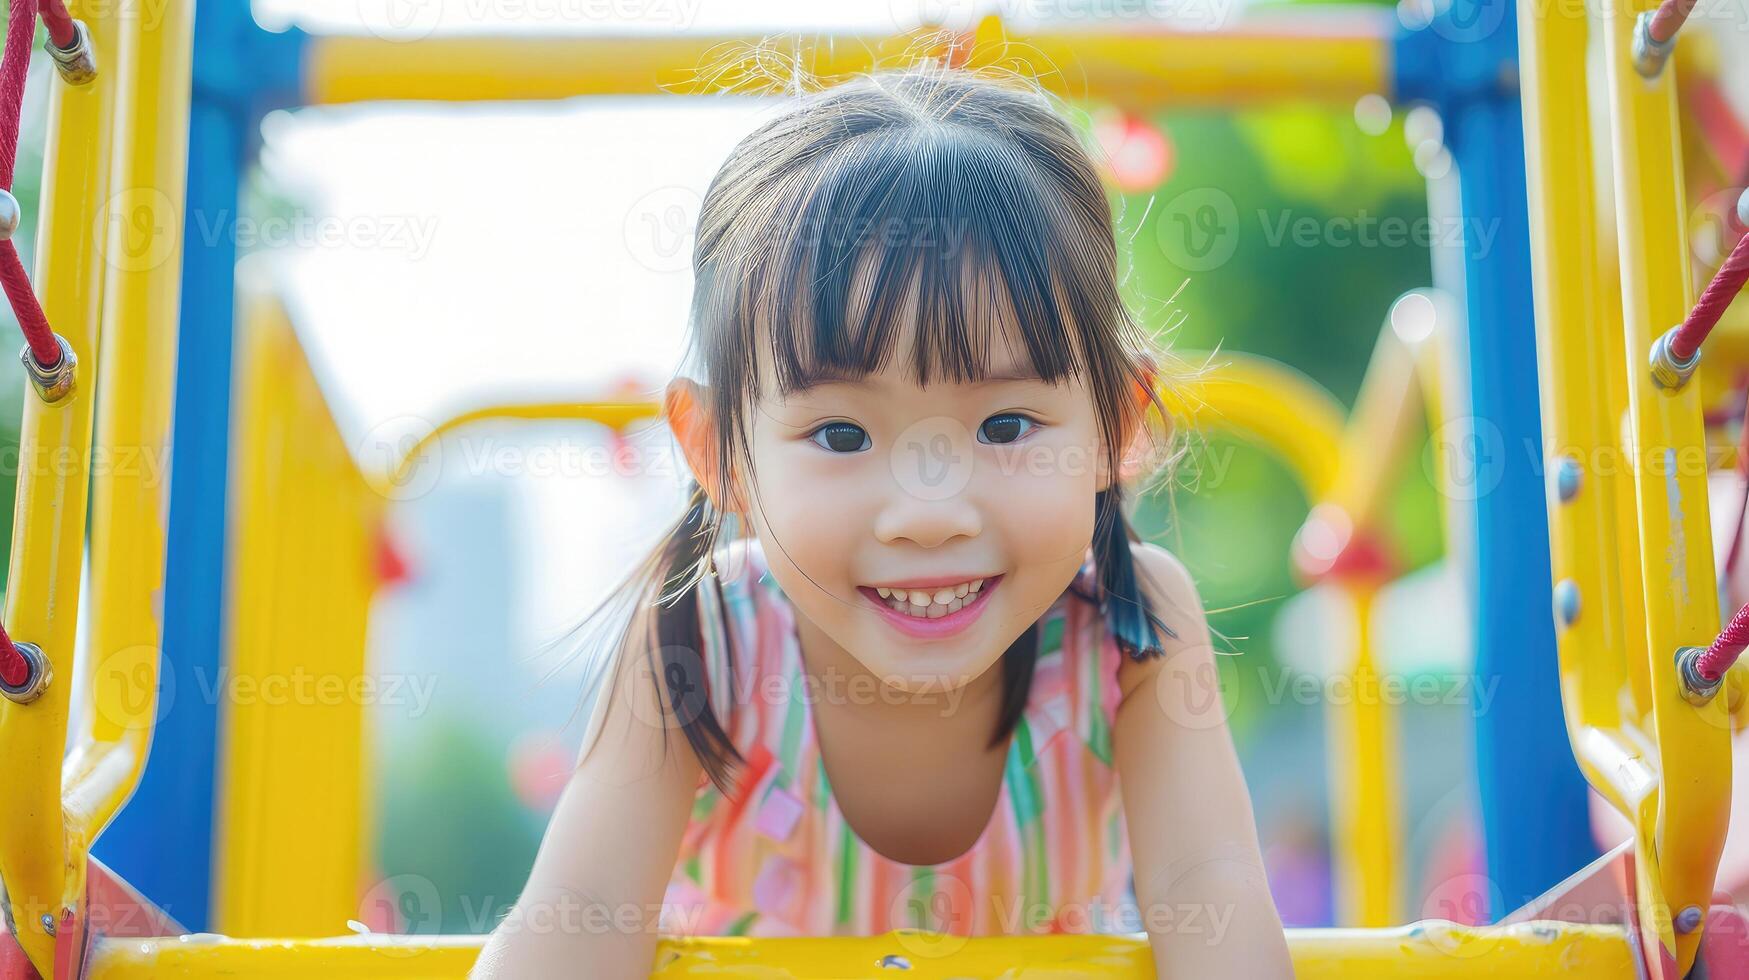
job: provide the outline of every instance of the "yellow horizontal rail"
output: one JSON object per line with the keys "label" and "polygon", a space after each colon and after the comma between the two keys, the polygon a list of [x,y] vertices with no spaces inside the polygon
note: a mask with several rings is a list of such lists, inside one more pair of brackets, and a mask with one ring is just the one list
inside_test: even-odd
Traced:
{"label": "yellow horizontal rail", "polygon": [[557,99],[592,95],[709,94],[727,85],[745,94],[782,92],[786,82],[726,59],[761,45],[761,66],[793,62],[814,76],[831,77],[902,62],[902,55],[940,55],[975,38],[969,62],[999,64],[1036,77],[1060,96],[1110,98],[1134,107],[1201,104],[1228,107],[1252,102],[1321,100],[1346,106],[1367,93],[1388,93],[1390,14],[1386,9],[1328,8],[1247,18],[1231,31],[1172,31],[1146,24],[1103,25],[1097,29],[1060,28],[1014,33],[988,17],[970,37],[927,28],[909,33],[795,36],[694,34],[593,36],[437,35],[414,39],[368,35],[321,36],[312,40],[306,68],[306,97],[312,105],[384,100],[488,101]]}
{"label": "yellow horizontal rail", "polygon": [[[1195,427],[1217,427],[1264,446],[1276,454],[1296,478],[1309,500],[1316,501],[1328,493],[1337,480],[1345,413],[1340,401],[1300,371],[1268,358],[1225,351],[1219,355],[1219,366],[1181,388],[1161,391],[1169,409]],[[1187,360],[1196,361],[1203,355],[1186,355]]]}
{"label": "yellow horizontal rail", "polygon": [[[652,980],[696,978],[884,978],[894,976],[931,980],[973,976],[1074,977],[1083,980],[1155,977],[1146,940],[1129,936],[1033,936],[968,938],[951,951],[928,956],[913,952],[922,942],[937,950],[943,937],[900,932],[871,937],[749,939],[724,937],[662,940]],[[1287,930],[1296,976],[1303,980],[1350,980],[1354,978],[1410,976],[1427,980],[1484,976],[1501,980],[1551,977],[1632,978],[1635,970],[1626,933],[1621,927],[1538,921],[1493,927],[1468,927],[1436,919],[1386,930]],[[88,980],[169,980],[239,976],[265,980],[319,976],[329,980],[369,977],[387,980],[434,980],[464,977],[479,953],[484,936],[397,937],[373,935],[319,940],[152,939],[103,942],[92,959]],[[903,973],[877,965],[887,956],[904,956],[910,967]]]}

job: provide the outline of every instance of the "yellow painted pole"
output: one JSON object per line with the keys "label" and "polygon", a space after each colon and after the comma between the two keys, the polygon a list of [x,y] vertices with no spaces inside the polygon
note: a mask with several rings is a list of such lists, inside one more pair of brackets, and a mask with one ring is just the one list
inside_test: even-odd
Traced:
{"label": "yellow painted pole", "polygon": [[100,69],[97,78],[83,86],[67,86],[52,71],[39,74],[38,83],[51,85],[34,277],[45,315],[79,358],[75,391],[63,401],[47,406],[27,387],[20,430],[19,467],[4,616],[14,638],[40,645],[52,665],[53,679],[44,695],[27,706],[0,700],[0,755],[8,761],[0,788],[0,874],[21,945],[41,973],[52,969],[53,939],[43,928],[43,916],[58,917],[65,900],[67,856],[63,851],[60,768],[65,744],[74,669],[75,621],[83,556],[104,278],[100,250],[89,230],[90,204],[107,193],[118,70],[118,30],[113,5],[74,0],[69,11],[87,23]]}
{"label": "yellow painted pole", "polygon": [[1660,779],[1655,847],[1637,855],[1636,867],[1641,883],[1641,922],[1680,976],[1693,963],[1701,930],[1675,934],[1670,919],[1687,908],[1707,909],[1730,814],[1729,731],[1723,698],[1699,708],[1683,700],[1673,662],[1679,646],[1707,644],[1720,628],[1707,506],[1704,432],[1697,385],[1670,392],[1655,386],[1646,363],[1654,339],[1686,316],[1693,298],[1685,255],[1685,202],[1676,125],[1674,65],[1649,81],[1633,70],[1630,48],[1634,17],[1650,3],[1601,4],[1591,18],[1601,29],[1615,174],[1615,196],[1635,482],[1637,493],[1652,709],[1651,729]]}
{"label": "yellow painted pole", "polygon": [[1379,928],[1400,921],[1402,905],[1400,810],[1395,719],[1384,703],[1371,622],[1377,585],[1365,582],[1343,582],[1340,588],[1350,602],[1355,645],[1347,668],[1350,702],[1325,705],[1333,836],[1332,865],[1338,924]]}
{"label": "yellow painted pole", "polygon": [[334,419],[278,296],[243,274],[241,279],[232,482],[235,534],[227,576],[228,618],[217,760],[212,929],[231,936],[320,936],[361,915],[362,882],[368,880],[370,786],[367,776],[369,707],[418,683],[419,678],[385,677],[367,670],[367,635],[376,579],[374,544],[387,500],[368,487]]}
{"label": "yellow painted pole", "polygon": [[[1630,819],[1643,796],[1630,800],[1603,764],[1619,755],[1616,738],[1588,744],[1587,729],[1613,730],[1641,724],[1628,681],[1629,658],[1645,663],[1644,630],[1630,631],[1630,606],[1643,618],[1633,477],[1621,463],[1621,409],[1627,402],[1617,278],[1598,276],[1605,252],[1614,260],[1597,215],[1586,71],[1587,26],[1582,11],[1528,4],[1521,6],[1521,59],[1542,421],[1544,466],[1556,595],[1571,596],[1570,617],[1554,609],[1564,711],[1577,758],[1589,781]],[[1615,558],[1624,547],[1634,554],[1631,566]]]}
{"label": "yellow painted pole", "polygon": [[[1343,406],[1331,394],[1298,370],[1267,358],[1232,352],[1218,354],[1218,366],[1179,389],[1167,388],[1160,392],[1169,410],[1193,428],[1219,427],[1274,451],[1300,483],[1309,501],[1322,498],[1336,481],[1344,414]],[[1203,355],[1185,354],[1186,360],[1199,361]]]}
{"label": "yellow painted pole", "polygon": [[[169,452],[178,323],[192,44],[192,3],[166,2],[155,19],[123,14],[121,27],[133,51],[115,103],[121,137],[109,192],[97,212],[105,233],[107,273],[95,456],[92,506],[90,635],[83,654],[91,659],[90,700],[81,735],[63,768],[68,900],[82,893],[88,849],[139,783],[156,719],[169,470]],[[199,687],[183,678],[185,696]]]}
{"label": "yellow painted pole", "polygon": [[[876,936],[817,939],[720,937],[661,940],[652,980],[735,977],[805,979],[885,976],[896,969],[878,966],[885,956],[905,956],[905,977],[932,980],[966,977],[1074,977],[1080,980],[1142,980],[1156,976],[1146,940],[1136,936],[1098,935],[971,937],[949,954],[922,956],[909,953],[919,942],[903,931]],[[1286,930],[1296,976],[1302,980],[1357,980],[1401,976],[1440,980],[1483,976],[1500,980],[1534,980],[1554,976],[1628,980],[1635,975],[1626,933],[1621,927],[1544,921],[1492,927],[1466,927],[1436,920],[1390,929]],[[485,937],[402,937],[375,935],[310,941],[212,939],[193,943],[156,939],[103,943],[93,958],[89,980],[170,980],[246,976],[259,980],[382,978],[386,980],[460,980],[473,964]]]}
{"label": "yellow painted pole", "polygon": [[[992,62],[1030,73],[1061,96],[1111,98],[1136,108],[1170,105],[1239,105],[1293,98],[1348,106],[1364,94],[1388,92],[1390,15],[1388,10],[1297,11],[1245,19],[1234,30],[1169,30],[1152,24],[1099,29],[1061,28],[1009,33],[992,16],[971,37],[928,29],[898,34],[778,36],[760,35],[536,35],[326,36],[313,39],[307,65],[307,99],[312,104],[405,99],[454,101],[539,100],[592,95],[708,94],[729,85],[744,93],[781,93],[790,79],[768,75],[774,63],[796,62],[812,75],[831,76],[905,63],[911,55],[942,54],[975,38],[971,63]],[[738,58],[756,45],[764,52],[758,67]]]}

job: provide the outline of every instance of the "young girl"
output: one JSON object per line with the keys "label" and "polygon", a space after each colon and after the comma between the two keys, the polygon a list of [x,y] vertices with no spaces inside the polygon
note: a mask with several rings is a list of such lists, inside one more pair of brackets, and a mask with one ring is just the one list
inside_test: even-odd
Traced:
{"label": "young girl", "polygon": [[1134,537],[1123,509],[1126,450],[1145,441],[1163,353],[1153,351],[1119,299],[1112,218],[1094,165],[1073,130],[1035,87],[948,68],[877,73],[799,98],[737,146],[711,183],[698,220],[692,324],[696,371],[668,386],[665,415],[696,480],[685,514],[618,595],[632,610],[605,670],[580,762],[555,811],[523,895],[480,956],[477,977],[646,976],[659,934],[870,935],[906,927],[894,952],[913,961],[956,949],[963,935],[1057,931],[1146,931],[1160,976],[1290,976],[1289,954],[1264,875],[1251,808],[1216,687],[1212,648],[1196,589],[1177,558]]}

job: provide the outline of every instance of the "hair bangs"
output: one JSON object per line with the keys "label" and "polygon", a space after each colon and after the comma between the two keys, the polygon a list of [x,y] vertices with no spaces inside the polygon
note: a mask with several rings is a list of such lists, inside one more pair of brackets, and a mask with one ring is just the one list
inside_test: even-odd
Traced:
{"label": "hair bangs", "polygon": [[[999,142],[963,129],[940,128],[919,133],[889,132],[845,143],[820,162],[816,180],[802,185],[791,205],[798,218],[772,247],[749,289],[755,351],[768,352],[776,396],[783,398],[827,382],[860,380],[902,357],[912,379],[924,387],[941,380],[964,383],[985,380],[1001,346],[1020,345],[1009,356],[1052,385],[1086,368],[1086,335],[1101,315],[1094,297],[1075,295],[1075,284],[1099,280],[1075,268],[1076,254],[1047,246],[1079,237],[1060,199],[1027,158]],[[908,336],[909,350],[897,349]]]}

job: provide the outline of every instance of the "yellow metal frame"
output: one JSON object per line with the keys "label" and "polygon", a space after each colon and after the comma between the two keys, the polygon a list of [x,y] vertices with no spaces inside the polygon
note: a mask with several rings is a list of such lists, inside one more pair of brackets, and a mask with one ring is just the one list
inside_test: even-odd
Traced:
{"label": "yellow metal frame", "polygon": [[[884,955],[905,955],[911,966],[903,975],[928,980],[1003,976],[1072,977],[1087,980],[1145,980],[1156,976],[1145,937],[1097,935],[975,937],[953,942],[953,951],[918,955],[916,949],[939,950],[945,937],[902,930],[879,936],[820,939],[663,938],[651,980],[739,977],[784,980],[791,978],[886,978],[896,971],[877,966]],[[1550,922],[1474,928],[1431,922],[1390,929],[1286,930],[1296,976],[1302,980],[1342,980],[1370,976],[1407,976],[1430,980],[1486,976],[1500,980],[1534,980],[1564,974],[1588,977],[1631,977],[1635,968],[1625,931],[1618,927]],[[368,936],[309,941],[215,939],[192,943],[161,939],[104,943],[93,960],[89,980],[239,976],[272,980],[319,976],[336,980],[367,977],[388,980],[443,980],[464,977],[477,957],[485,937],[410,937]]]}
{"label": "yellow metal frame", "polygon": [[[1584,609],[1561,633],[1562,690],[1575,752],[1591,781],[1635,821],[1639,928],[1663,950],[1662,975],[1676,976],[1693,962],[1699,934],[1674,935],[1671,910],[1708,903],[1729,807],[1726,699],[1696,709],[1680,698],[1670,662],[1677,645],[1707,642],[1719,623],[1705,520],[1705,469],[1642,465],[1703,448],[1698,385],[1673,393],[1654,389],[1643,366],[1651,338],[1685,314],[1692,291],[1685,272],[1672,71],[1649,83],[1629,73],[1628,42],[1641,3],[1581,15],[1569,7],[1521,4],[1545,425],[1582,457],[1580,491],[1550,496],[1557,574],[1578,586]],[[162,576],[164,487],[141,475],[98,472],[90,501],[84,488],[97,450],[161,451],[168,434],[192,25],[188,0],[171,0],[146,19],[92,0],[71,4],[90,27],[103,72],[89,89],[54,87],[38,273],[46,310],[84,360],[78,394],[52,407],[26,397],[21,459],[71,450],[81,465],[21,469],[5,616],[17,636],[44,646],[59,680],[28,707],[0,701],[0,749],[12,763],[0,787],[0,866],[19,940],[37,969],[51,976],[53,944],[40,919],[79,905],[88,846],[138,782],[155,713],[159,626],[151,592]],[[825,77],[872,66],[887,55],[950,41],[972,60],[1027,68],[1065,96],[1101,93],[1137,106],[1305,97],[1344,102],[1385,89],[1388,13],[1309,36],[1250,22],[1239,31],[1212,34],[1056,32],[1010,35],[992,18],[970,35],[797,42],[790,53]],[[582,94],[685,91],[692,78],[664,72],[677,63],[709,68],[715,37],[640,41],[324,38],[313,45],[314,100],[554,98]],[[1634,965],[1623,928],[1544,923],[1474,929],[1425,923],[1396,930],[1289,931],[1300,976],[1606,973],[1626,976]],[[211,975],[461,976],[481,940],[366,937],[305,942],[132,940],[101,944],[92,976]],[[1342,501],[1358,519],[1379,482],[1337,447],[1360,437],[1367,411],[1347,429],[1302,388],[1227,375],[1204,399],[1270,390],[1278,398],[1226,400],[1224,417],[1281,447],[1316,498]],[[906,940],[897,933],[863,940],[665,940],[657,976],[711,975],[742,969],[773,976],[865,973],[871,952]],[[1151,974],[1141,940],[1118,937],[1006,937],[969,940],[955,955],[923,960],[918,976],[989,970],[1021,958],[1044,965],[1071,956],[1087,975]],[[63,763],[75,662],[73,621],[87,508],[93,517],[94,611],[85,662],[118,680],[82,687],[86,725]],[[1618,235],[1610,241],[1597,217],[1586,86],[1604,86]],[[1615,450],[1636,461],[1625,473],[1591,479],[1583,455]],[[1602,37],[1608,67],[1601,82],[1586,77],[1586,34]],[[547,407],[525,406],[486,414],[549,418]],[[87,237],[92,202],[102,200],[107,221]],[[606,410],[569,406],[565,418]]]}
{"label": "yellow metal frame", "polygon": [[[153,592],[162,577],[166,445],[176,325],[193,13],[188,3],[167,3],[156,18],[137,17],[110,4],[74,2],[70,12],[86,21],[101,69],[88,87],[70,88],[54,78],[39,241],[39,286],[47,316],[81,359],[75,394],[51,406],[26,393],[16,508],[5,616],[17,638],[42,645],[56,677],[42,698],[25,706],[0,701],[0,750],[10,761],[0,791],[0,869],[20,944],[40,972],[52,976],[54,937],[48,926],[81,906],[89,845],[131,793],[144,766],[157,689],[159,626]],[[82,660],[98,679],[112,674],[118,683],[83,685],[82,729],[66,752],[71,693],[75,685],[74,627],[88,507],[92,521],[93,594],[91,629]]]}
{"label": "yellow metal frame", "polygon": [[[946,54],[950,48],[969,50],[971,64],[998,64],[1025,70],[1062,96],[1085,97],[1094,92],[1134,107],[1195,104],[1229,106],[1288,98],[1351,105],[1364,95],[1388,91],[1389,39],[1394,20],[1387,10],[1358,9],[1333,18],[1332,12],[1296,11],[1249,18],[1235,28],[1218,31],[1171,31],[1134,25],[1102,30],[1065,28],[1025,32],[1008,31],[994,15],[963,35],[927,28],[903,35],[739,36],[685,34],[666,36],[434,36],[418,39],[356,35],[314,37],[307,65],[308,99],[313,104],[406,99],[460,101],[557,99],[588,95],[686,94],[736,82],[744,92],[782,93],[790,80],[765,74],[772,59],[792,62],[816,76],[830,77],[868,69],[908,54]],[[756,46],[764,50],[764,67],[721,62]]]}
{"label": "yellow metal frame", "polygon": [[[1633,19],[1651,3],[1595,6],[1521,4],[1521,52],[1542,402],[1555,579],[1578,598],[1576,618],[1561,623],[1558,645],[1566,720],[1575,753],[1589,781],[1633,822],[1639,927],[1660,975],[1681,976],[1694,962],[1701,933],[1676,934],[1672,916],[1681,909],[1709,907],[1730,804],[1730,724],[1724,697],[1698,708],[1681,698],[1673,660],[1678,646],[1709,643],[1719,624],[1707,511],[1705,446],[1699,384],[1672,393],[1654,386],[1646,357],[1654,338],[1685,315],[1691,302],[1683,225],[1683,192],[1675,128],[1674,65],[1649,82],[1633,71],[1630,50]],[[1599,216],[1598,173],[1614,173],[1615,238]],[[1586,44],[1594,34],[1603,45],[1604,78],[1587,71]],[[1591,93],[1601,86],[1605,116],[1593,118]],[[1592,139],[1592,125],[1605,127],[1607,142]],[[1612,159],[1593,159],[1593,146],[1602,146]]]}

